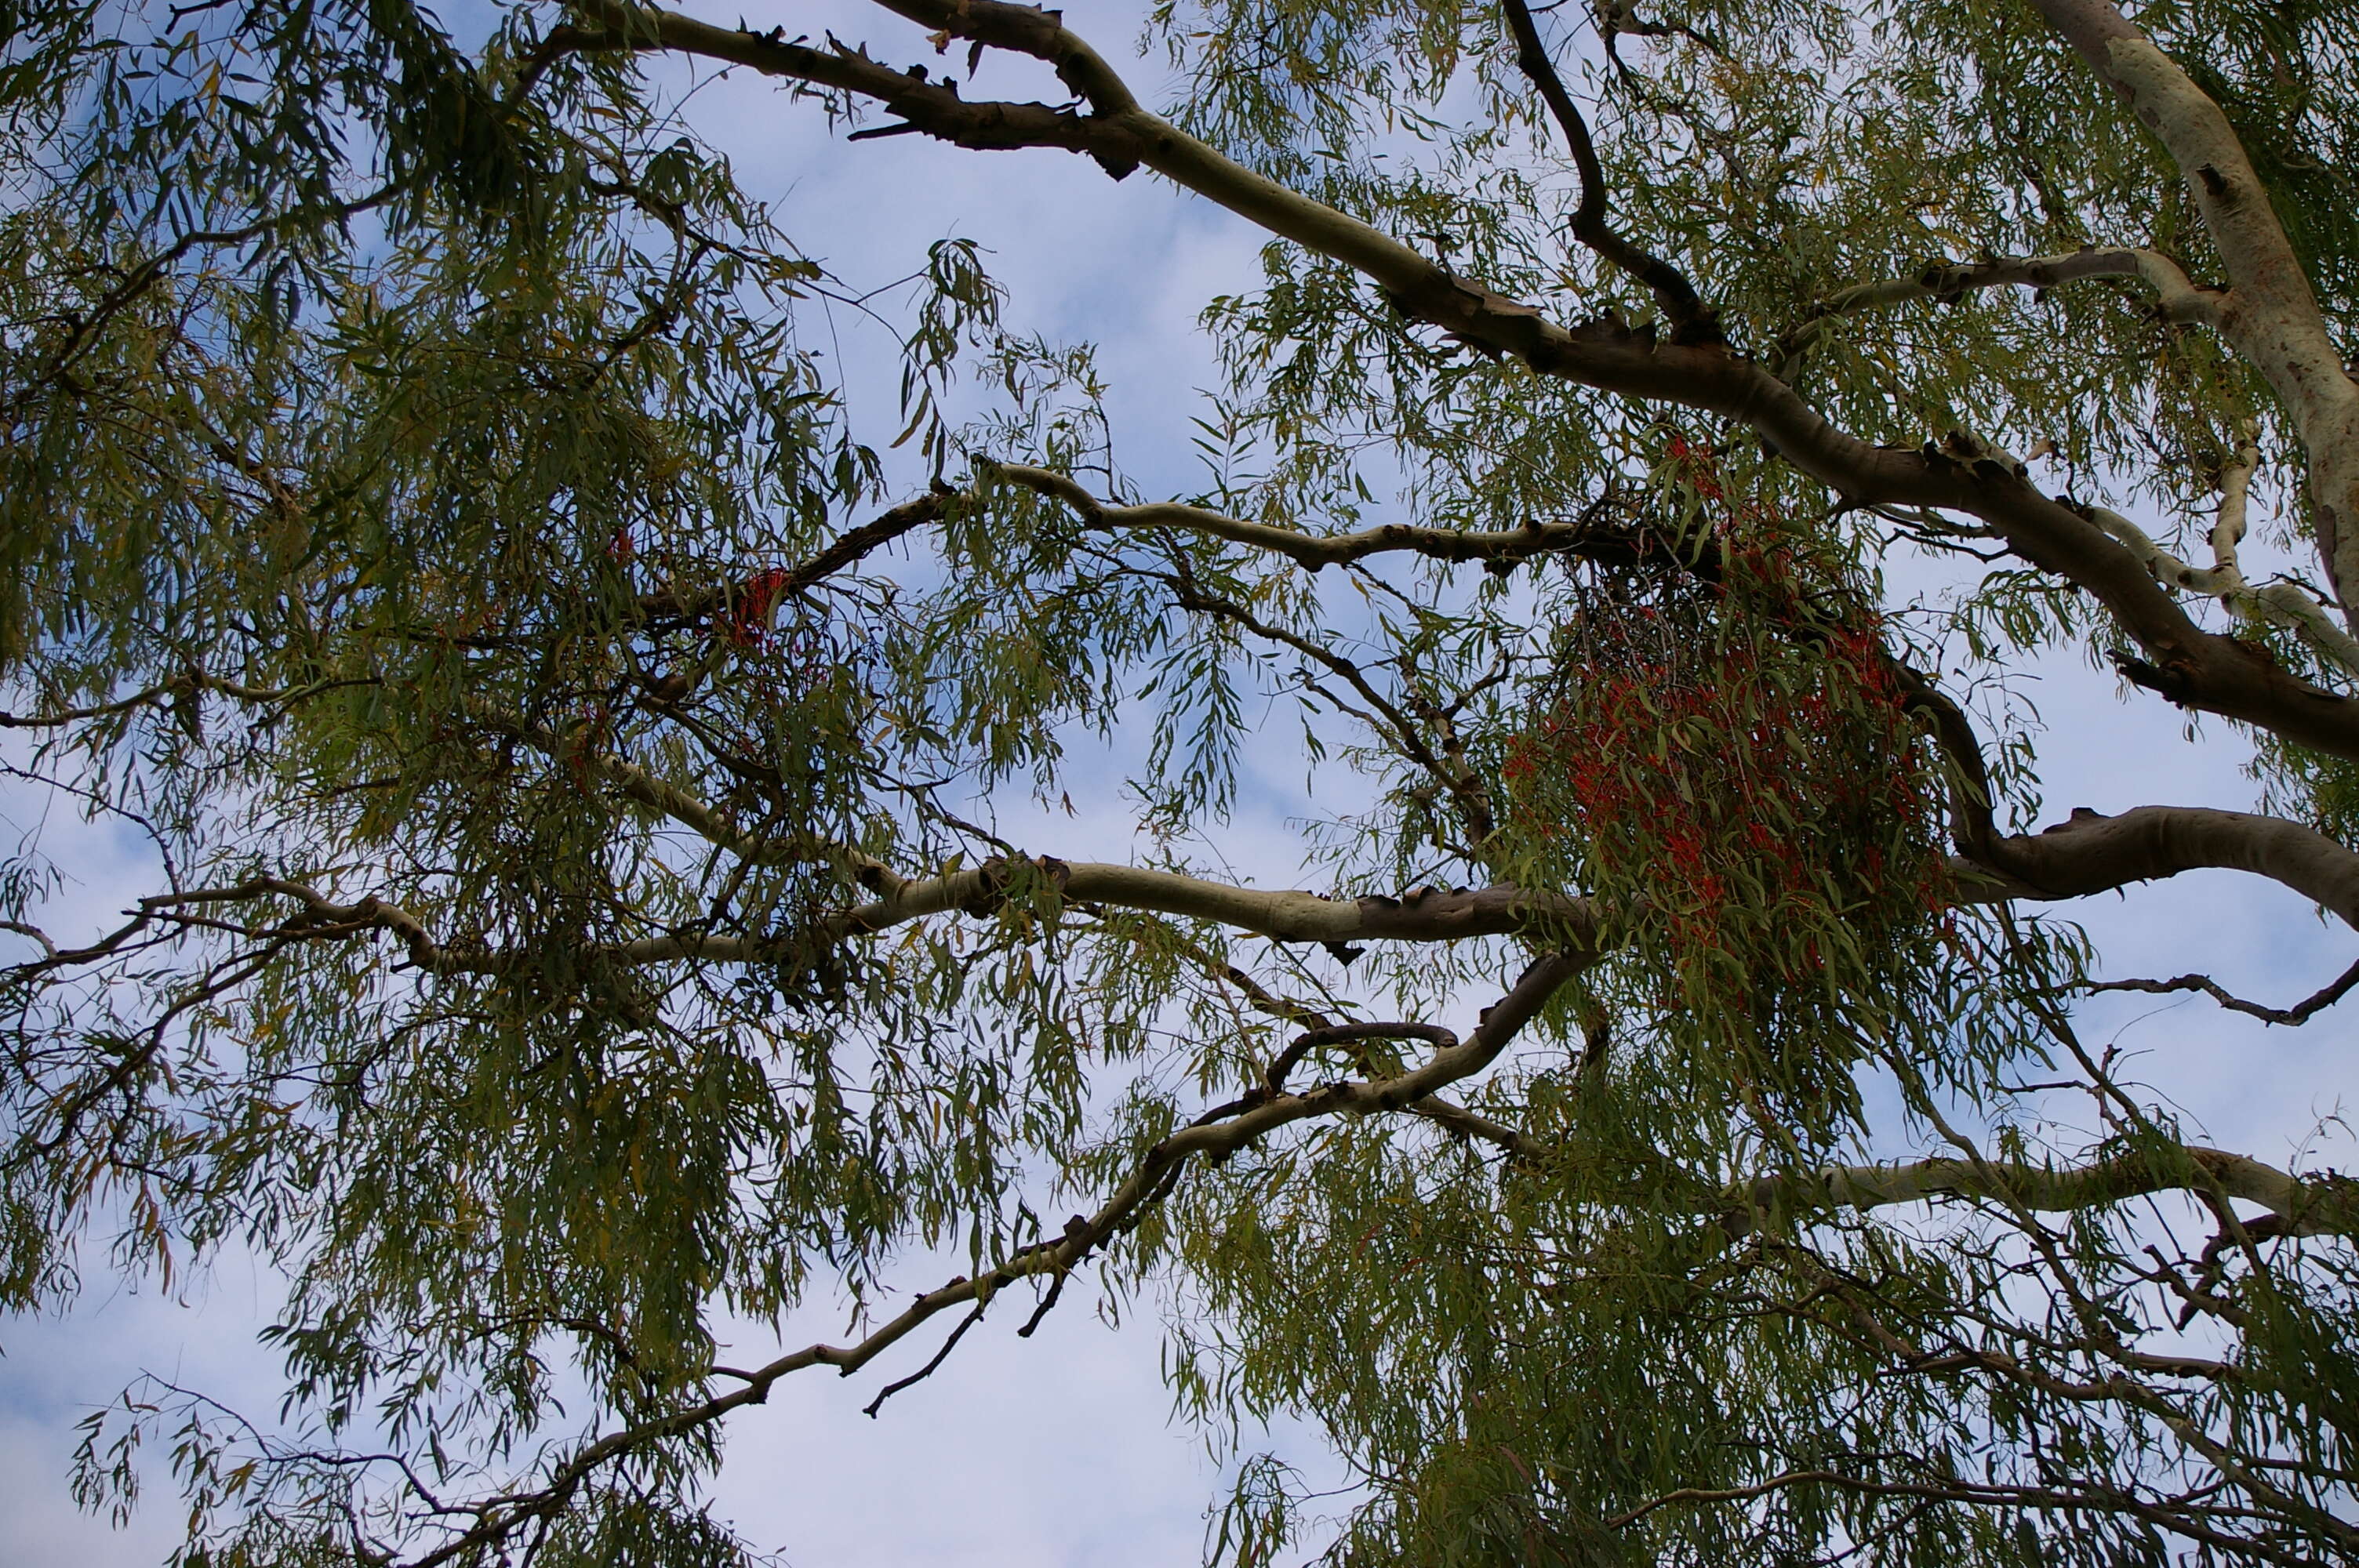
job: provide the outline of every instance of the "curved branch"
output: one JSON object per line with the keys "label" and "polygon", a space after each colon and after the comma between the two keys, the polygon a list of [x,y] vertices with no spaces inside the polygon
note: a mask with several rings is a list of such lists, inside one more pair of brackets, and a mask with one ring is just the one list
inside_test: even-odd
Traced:
{"label": "curved branch", "polygon": [[[1420,888],[1401,896],[1330,897],[1305,891],[1253,889],[1152,868],[1042,858],[1027,863],[1000,860],[929,877],[904,878],[863,857],[865,881],[884,895],[837,916],[822,929],[839,941],[951,911],[985,913],[1006,898],[1020,866],[1049,881],[1064,901],[1199,919],[1284,943],[1339,944],[1363,940],[1453,941],[1491,935],[1539,935],[1585,946],[1598,941],[1602,913],[1587,898],[1505,884],[1473,890]],[[2359,930],[2359,856],[2312,829],[2284,819],[2201,807],[2142,806],[2112,817],[2084,810],[2043,833],[1990,839],[1986,854],[1951,861],[1962,903],[2080,898],[2201,868],[2238,870],[2270,878],[2318,903]],[[494,972],[514,958],[496,952],[451,949],[431,943],[417,916],[378,898],[341,905],[302,884],[277,878],[143,901],[141,920],[95,947],[39,957],[22,968],[41,969],[106,957],[133,931],[170,907],[278,896],[296,899],[317,935],[345,935],[377,927],[401,935],[420,967],[441,972]],[[596,948],[597,957],[622,963],[761,961],[787,950],[788,939],[672,934]]]}
{"label": "curved branch", "polygon": [[2292,417],[2310,458],[2313,495],[2320,508],[2320,546],[2347,618],[2354,613],[2351,595],[2359,589],[2359,385],[2344,373],[2343,357],[2265,186],[2222,109],[2109,0],[2033,0],[2038,9],[2102,79],[2116,91],[2177,163],[2231,281],[2216,312],[2222,335],[2261,373]]}
{"label": "curved branch", "polygon": [[2131,992],[2162,994],[2199,991],[2209,995],[2223,1008],[2248,1015],[2271,1024],[2299,1025],[2339,1000],[2359,984],[2359,962],[2355,962],[2327,985],[2290,1008],[2273,1008],[2237,997],[2206,976],[2192,973],[2164,980],[2128,979],[2087,983],[2082,989],[2090,992]]}
{"label": "curved branch", "polygon": [[1063,1274],[1125,1228],[1151,1199],[1167,1190],[1176,1169],[1196,1155],[1218,1160],[1290,1123],[1311,1119],[1400,1110],[1489,1065],[1565,983],[1594,959],[1593,954],[1576,948],[1537,959],[1462,1043],[1439,1050],[1419,1066],[1387,1079],[1333,1085],[1262,1101],[1232,1119],[1186,1128],[1151,1147],[1127,1180],[1092,1217],[1069,1221],[1060,1238],[1023,1249],[984,1276],[959,1280],[917,1297],[903,1312],[851,1346],[813,1344],[749,1371],[715,1371],[742,1379],[741,1388],[597,1439],[563,1462],[541,1487],[502,1497],[480,1508],[474,1526],[415,1561],[414,1568],[429,1568],[476,1555],[563,1507],[596,1471],[653,1444],[701,1428],[744,1406],[765,1402],[778,1379],[815,1366],[829,1365],[849,1377],[941,1312],[970,1303],[979,1312],[1001,1288],[1027,1277]]}
{"label": "curved branch", "polygon": [[192,700],[201,695],[214,695],[257,706],[285,706],[339,688],[372,684],[365,678],[343,678],[317,681],[299,687],[278,689],[255,687],[194,669],[185,674],[105,702],[30,715],[16,715],[0,710],[0,729],[50,729],[118,716],[143,707]]}
{"label": "curved branch", "polygon": [[[1089,116],[1039,103],[965,102],[952,78],[929,81],[922,66],[903,72],[832,39],[825,50],[785,40],[782,27],[766,33],[721,27],[673,12],[616,0],[574,0],[575,9],[596,24],[595,30],[554,30],[546,46],[551,52],[652,49],[690,54],[873,100],[901,119],[901,127],[882,127],[884,135],[906,127],[974,151],[1046,146],[1088,154],[1119,179],[1139,163],[1122,122],[1137,110]],[[984,2],[959,7],[972,18],[966,27],[943,27],[946,34],[990,44],[977,30],[1001,35],[997,14],[1023,9]],[[898,6],[906,16],[932,7]],[[1037,25],[1025,30],[1037,39],[1043,30]],[[1073,38],[1077,56],[1088,48]]]}
{"label": "curved branch", "polygon": [[[2359,704],[2312,687],[2199,627],[2126,549],[2068,501],[2040,494],[2017,464],[1962,436],[1925,450],[1875,448],[1843,431],[1768,370],[1716,344],[1662,341],[1609,319],[1563,328],[1535,308],[1466,280],[1385,232],[1258,174],[1142,108],[1083,117],[1039,105],[963,103],[951,89],[903,75],[840,47],[832,54],[696,22],[675,14],[594,0],[595,14],[614,19],[598,46],[675,49],[874,97],[918,129],[968,147],[1054,146],[1091,154],[1116,173],[1140,163],[1262,228],[1362,273],[1407,315],[1549,374],[1613,393],[1707,410],[1745,422],[1795,466],[1858,505],[1897,505],[1967,513],[1992,525],[2016,555],[2093,593],[2148,654],[2158,687],[2176,702],[2259,725],[2319,752],[2359,761]],[[908,0],[909,14],[939,15],[945,36],[990,41],[951,0]],[[1037,49],[1065,49],[1066,33],[1039,31]]]}
{"label": "curved branch", "polygon": [[2284,1234],[2359,1236],[2359,1181],[2335,1174],[2312,1177],[2297,1176],[2245,1156],[2201,1146],[2185,1146],[2182,1165],[2138,1151],[2076,1168],[1940,1157],[1895,1165],[1829,1166],[1806,1177],[1765,1176],[1731,1190],[1727,1196],[1748,1230],[1765,1215],[1800,1207],[1847,1207],[1858,1211],[1944,1197],[1991,1198],[2033,1212],[2069,1213],[2113,1205],[2133,1197],[2168,1191],[2215,1194],[2254,1204],[2278,1217]]}
{"label": "curved branch", "polygon": [[1993,840],[1986,860],[1953,861],[1964,900],[1976,903],[2012,899],[2055,900],[2088,895],[2204,868],[2239,870],[2267,877],[2306,896],[2359,930],[2359,856],[2324,835],[2295,822],[2264,816],[2208,808],[2147,806],[2111,816],[2084,809],[2041,833]]}
{"label": "curved branch", "polygon": [[1824,301],[1818,313],[1787,333],[1778,344],[1777,374],[1782,379],[1790,376],[1796,360],[1820,341],[1835,322],[1853,314],[1919,299],[1952,302],[1968,291],[2011,286],[2044,289],[2091,277],[2134,277],[2155,288],[2164,317],[2175,322],[2216,326],[2223,291],[2194,285],[2177,261],[2157,251],[2136,247],[2089,248],[2073,253],[2029,257],[1997,257],[1973,264],[1951,264],[1930,265],[1914,276],[1858,285],[1840,291]]}
{"label": "curved branch", "polygon": [[1525,0],[1502,0],[1503,10],[1516,49],[1516,64],[1538,92],[1564,135],[1579,176],[1581,196],[1569,225],[1578,241],[1644,285],[1676,327],[1675,341],[1688,342],[1724,342],[1712,313],[1703,307],[1690,281],[1673,265],[1626,238],[1609,221],[1607,187],[1586,121],[1554,66]]}
{"label": "curved branch", "polygon": [[2298,633],[2318,655],[2349,674],[2359,674],[2359,640],[2335,623],[2309,594],[2289,581],[2275,581],[2255,588],[2245,580],[2237,551],[2245,533],[2250,485],[2261,457],[2249,427],[2220,471],[2221,501],[2210,536],[2213,565],[2201,568],[2166,550],[2128,518],[2103,507],[2090,507],[2090,518],[2132,550],[2157,581],[2170,590],[2195,592],[2215,597],[2238,613]]}
{"label": "curved branch", "polygon": [[[940,520],[955,503],[968,498],[965,493],[939,484],[932,492],[885,512],[869,523],[847,529],[808,560],[781,570],[766,590],[772,600],[799,594],[835,573],[855,564],[878,548],[927,524]],[[724,611],[746,591],[740,584],[684,597],[669,589],[642,596],[637,603],[641,613],[649,617],[695,621]]]}

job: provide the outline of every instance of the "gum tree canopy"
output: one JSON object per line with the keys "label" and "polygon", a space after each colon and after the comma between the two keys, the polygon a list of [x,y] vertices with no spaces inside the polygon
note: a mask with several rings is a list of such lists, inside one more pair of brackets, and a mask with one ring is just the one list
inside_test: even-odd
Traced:
{"label": "gum tree canopy", "polygon": [[[791,1378],[857,1375],[885,1396],[951,1346],[1101,1292],[1167,1305],[1180,1403],[1216,1433],[1277,1411],[1314,1420],[1362,1481],[1341,1526],[1310,1524],[1282,1465],[1246,1460],[1208,1539],[1238,1564],[1325,1550],[1344,1563],[2312,1563],[2359,1552],[2359,1186],[2210,1146],[2072,1030],[2079,996],[2120,981],[2298,1023],[2354,983],[2276,1011],[2212,982],[2112,975],[2038,903],[2227,867],[2359,915],[2359,18],[2340,0],[1163,0],[1138,64],[1055,13],[979,0],[695,16],[602,0],[429,15],[405,0],[7,1],[0,223],[0,632],[13,797],[64,799],[146,844],[156,879],[108,923],[67,918],[37,842],[7,860],[0,1290],[30,1311],[118,1270],[175,1279],[231,1246],[284,1271],[285,1410],[258,1427],[156,1384],[92,1421],[76,1483],[92,1508],[125,1505],[143,1431],[188,1493],[190,1563],[723,1563],[742,1551],[698,1501],[734,1413]],[[1087,350],[1016,331],[977,248],[948,235],[878,296],[698,140],[694,81],[725,68],[853,143],[908,134],[999,161],[1082,157],[1266,232],[1260,287],[1210,301],[1209,488],[1183,498],[1134,489]],[[2009,677],[2060,648],[2117,672],[2127,703],[2253,757],[2256,809],[2043,813],[2037,727]],[[1247,733],[1302,746],[1315,805],[1296,892],[1216,871]],[[861,299],[896,324],[903,439],[851,418],[820,313]],[[991,805],[1081,802],[1143,824],[1121,864],[999,837]],[[850,1295],[865,1306],[845,1339],[717,1366],[714,1325]],[[962,1250],[967,1275],[912,1298],[880,1271],[919,1249]]]}

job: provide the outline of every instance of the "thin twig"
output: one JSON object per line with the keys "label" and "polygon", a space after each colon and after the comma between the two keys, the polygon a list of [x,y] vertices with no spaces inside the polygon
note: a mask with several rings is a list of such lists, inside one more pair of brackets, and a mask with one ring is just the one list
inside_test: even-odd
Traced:
{"label": "thin twig", "polygon": [[988,1305],[987,1298],[976,1304],[953,1330],[934,1356],[919,1371],[886,1386],[864,1411],[865,1415],[875,1419],[883,1402],[894,1394],[928,1378],[944,1362],[964,1334],[984,1316]]}
{"label": "thin twig", "polygon": [[1523,0],[1502,0],[1510,33],[1517,47],[1516,61],[1538,92],[1564,134],[1580,178],[1581,198],[1569,223],[1574,236],[1583,244],[1646,286],[1675,327],[1673,341],[1697,343],[1725,341],[1712,313],[1702,305],[1691,282],[1673,265],[1626,238],[1610,222],[1603,173],[1587,124],[1549,58],[1532,14]]}
{"label": "thin twig", "polygon": [[2156,994],[2199,991],[2211,996],[2224,1008],[2260,1019],[2269,1024],[2298,1025],[2343,999],[2359,983],[2359,962],[2355,962],[2333,980],[2293,1007],[2279,1009],[2237,998],[2206,976],[2190,973],[2168,979],[2131,979],[2087,983],[2084,988],[2089,992],[2120,991]]}

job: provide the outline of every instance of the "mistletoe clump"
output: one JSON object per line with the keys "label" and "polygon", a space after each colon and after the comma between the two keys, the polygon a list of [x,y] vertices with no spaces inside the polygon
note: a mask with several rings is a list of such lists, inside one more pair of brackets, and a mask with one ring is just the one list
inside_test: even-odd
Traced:
{"label": "mistletoe clump", "polygon": [[[1910,686],[1884,646],[1882,624],[1799,540],[1741,513],[1642,591],[1590,591],[1562,633],[1554,697],[1509,744],[1503,768],[1515,823],[1554,873],[1620,912],[1628,960],[1657,1011],[1682,1014],[1714,1044],[1736,1046],[1765,1069],[1761,1087],[1800,1089],[1799,1058],[1824,1068],[1881,1035],[1909,984],[1912,958],[1943,935],[1943,864],[1936,841],[1937,760],[1912,711]],[[1831,1059],[1823,1045],[1831,1029],[1854,1044]]]}

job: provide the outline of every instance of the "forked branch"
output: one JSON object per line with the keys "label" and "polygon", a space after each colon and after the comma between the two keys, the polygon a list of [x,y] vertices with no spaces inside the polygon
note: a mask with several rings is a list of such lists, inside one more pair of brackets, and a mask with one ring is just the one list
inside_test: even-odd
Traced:
{"label": "forked branch", "polygon": [[2359,582],[2359,385],[2344,373],[2343,359],[2261,178],[2221,107],[2109,0],[2034,0],[2038,9],[2102,79],[2115,90],[2176,162],[2229,277],[2229,288],[2216,308],[2222,334],[2263,376],[2288,413],[2307,451],[2326,567],[2349,620]]}
{"label": "forked branch", "polygon": [[1517,65],[1539,93],[1565,137],[1580,179],[1580,199],[1569,224],[1579,242],[1646,287],[1674,326],[1674,341],[1712,344],[1724,341],[1712,313],[1704,308],[1691,282],[1678,268],[1626,238],[1610,220],[1608,186],[1586,120],[1555,67],[1526,0],[1502,0],[1504,15],[1516,47]]}
{"label": "forked branch", "polygon": [[558,1511],[595,1474],[654,1444],[702,1428],[742,1407],[765,1402],[778,1379],[816,1366],[831,1366],[849,1377],[946,1310],[970,1306],[970,1325],[998,1291],[1025,1278],[1062,1275],[1135,1222],[1146,1206],[1169,1190],[1178,1167],[1199,1156],[1216,1159],[1245,1148],[1284,1127],[1308,1119],[1402,1110],[1489,1065],[1568,980],[1594,960],[1594,954],[1576,949],[1543,956],[1489,1009],[1462,1043],[1442,1047],[1416,1067],[1387,1078],[1329,1085],[1300,1094],[1281,1094],[1252,1105],[1228,1119],[1186,1128],[1150,1148],[1120,1188],[1093,1215],[1069,1223],[1062,1235],[1023,1249],[984,1276],[956,1281],[915,1298],[903,1312],[850,1346],[815,1343],[746,1371],[714,1368],[715,1375],[738,1380],[731,1391],[595,1439],[557,1466],[539,1487],[508,1493],[475,1508],[475,1524],[413,1561],[411,1568],[429,1568],[480,1556]]}
{"label": "forked branch", "polygon": [[[1799,470],[1831,486],[1854,505],[1917,507],[1966,513],[1990,524],[2017,556],[2092,592],[2142,646],[2171,698],[2187,706],[2252,722],[2332,755],[2359,760],[2359,703],[2324,693],[2200,628],[2125,548],[2074,506],[2039,492],[2016,466],[1964,439],[1917,450],[1872,447],[1842,430],[1766,368],[1708,342],[1661,341],[1608,319],[1567,329],[1527,306],[1469,281],[1378,229],[1271,180],[1143,109],[1082,115],[1036,105],[965,103],[950,91],[840,49],[827,54],[756,34],[718,28],[666,12],[599,0],[594,13],[609,21],[597,47],[668,48],[876,99],[916,128],[964,146],[1052,146],[1089,154],[1116,171],[1139,162],[1272,233],[1359,271],[1408,316],[1552,375],[1614,393],[1712,411],[1745,421]],[[989,43],[987,24],[943,0],[943,35]],[[1060,24],[1034,41],[1037,49],[1068,49]],[[976,17],[1001,14],[976,0]]]}

